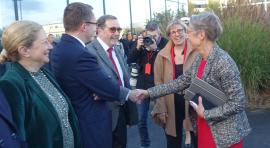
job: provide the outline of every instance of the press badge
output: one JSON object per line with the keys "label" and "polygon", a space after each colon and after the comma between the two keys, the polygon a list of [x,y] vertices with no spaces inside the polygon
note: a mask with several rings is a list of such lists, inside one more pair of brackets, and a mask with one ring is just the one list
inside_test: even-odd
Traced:
{"label": "press badge", "polygon": [[149,63],[148,62],[145,66],[145,74],[151,75],[149,74],[151,74],[151,64]]}

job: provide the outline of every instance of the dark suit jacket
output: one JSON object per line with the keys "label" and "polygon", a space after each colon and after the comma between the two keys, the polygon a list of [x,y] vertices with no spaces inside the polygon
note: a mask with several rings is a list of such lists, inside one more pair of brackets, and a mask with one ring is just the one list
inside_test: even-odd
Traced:
{"label": "dark suit jacket", "polygon": [[[3,91],[9,103],[12,113],[13,119],[18,129],[18,134],[22,139],[22,140],[27,142],[29,148],[53,148],[57,147],[62,148],[63,144],[62,134],[60,122],[57,114],[54,108],[49,99],[45,93],[31,76],[27,70],[18,63],[14,62],[16,63],[11,63],[11,66],[6,72],[3,76],[0,81],[0,87]],[[69,106],[69,118],[72,129],[73,130],[75,147],[81,147],[80,136],[78,127],[78,121],[74,112],[68,99],[66,99]],[[42,69],[44,73],[47,77],[65,98],[67,98],[59,86],[54,80],[52,76],[46,69]]]}
{"label": "dark suit jacket", "polygon": [[[63,34],[57,48],[52,51],[52,56],[51,63],[52,69],[58,81],[62,88],[67,94],[71,100],[72,104],[73,105],[78,116],[79,121],[84,145],[85,148],[108,148],[112,146],[112,136],[111,113],[105,101],[125,101],[126,96],[128,93],[128,89],[122,87],[120,88],[117,81],[114,81],[110,75],[108,75],[98,63],[97,57],[96,57],[89,53],[87,49],[75,38],[67,34]],[[93,93],[95,93],[103,99],[96,101],[93,98]]]}
{"label": "dark suit jacket", "polygon": [[23,143],[17,135],[17,130],[12,118],[11,112],[9,106],[3,93],[1,89],[0,91],[0,147],[3,148],[15,148],[26,147],[26,143]]}
{"label": "dark suit jacket", "polygon": [[[89,52],[98,57],[98,61],[107,73],[107,74],[111,75],[114,80],[118,81],[117,71],[116,73],[114,66],[109,59],[107,54],[100,43],[99,43],[97,39],[96,39],[90,43],[87,47],[89,51]],[[129,81],[130,76],[127,69],[127,65],[124,59],[123,55],[120,50],[124,50],[115,46],[114,49],[116,55],[120,65],[123,73],[124,85],[125,87],[130,88]],[[138,115],[137,111],[136,104],[130,101],[129,100],[126,104],[127,108],[126,112],[127,116],[126,119],[128,120],[126,124],[132,125],[137,123],[138,119]],[[117,124],[119,113],[119,102],[113,101],[115,102],[107,102],[110,107],[112,111],[112,126],[113,130],[114,130]]]}

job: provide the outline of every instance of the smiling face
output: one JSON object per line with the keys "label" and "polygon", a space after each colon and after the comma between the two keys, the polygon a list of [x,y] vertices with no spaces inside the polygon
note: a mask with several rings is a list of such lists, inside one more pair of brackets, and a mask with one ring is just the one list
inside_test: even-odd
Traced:
{"label": "smiling face", "polygon": [[24,47],[26,52],[22,55],[21,54],[21,58],[27,58],[29,62],[35,63],[42,66],[44,64],[49,62],[49,52],[51,48],[52,48],[50,43],[49,43],[45,33],[43,29],[41,29],[41,30],[37,32],[36,39],[32,44],[32,46],[28,47],[29,48]]}
{"label": "smiling face", "polygon": [[117,19],[109,19],[107,20],[106,21],[104,27],[99,27],[98,30],[98,37],[99,37],[110,47],[114,46],[118,42],[120,35],[121,30],[122,30],[119,23]]}
{"label": "smiling face", "polygon": [[174,41],[173,42],[176,46],[180,46],[184,44],[185,40],[185,32],[183,27],[179,24],[172,26],[170,30],[170,34],[169,36],[170,40]]}

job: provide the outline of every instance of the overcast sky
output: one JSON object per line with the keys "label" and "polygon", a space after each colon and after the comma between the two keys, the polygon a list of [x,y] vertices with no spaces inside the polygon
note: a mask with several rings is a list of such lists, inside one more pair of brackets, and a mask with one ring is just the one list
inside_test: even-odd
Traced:
{"label": "overcast sky", "polygon": [[[66,5],[66,0],[21,0],[21,2],[18,2],[18,8],[21,4],[22,18],[25,20],[32,20],[44,25],[44,24],[57,23],[62,22],[63,11]],[[118,18],[120,23],[122,27],[128,27],[130,24],[129,4],[129,0],[105,0],[106,13],[114,15]],[[137,23],[144,24],[145,20],[150,18],[149,0],[131,0],[132,8],[132,17],[133,23]],[[13,0],[0,0],[0,28],[4,27],[11,23],[14,19],[14,9]],[[89,4],[94,7],[94,12],[97,18],[103,14],[103,0],[69,0],[71,4],[71,2],[81,2]],[[152,13],[156,12],[160,12],[165,10],[165,0],[151,0]],[[167,9],[177,10],[177,3],[167,1]],[[181,3],[187,0],[179,0]],[[20,8],[19,10],[19,19],[20,17]]]}

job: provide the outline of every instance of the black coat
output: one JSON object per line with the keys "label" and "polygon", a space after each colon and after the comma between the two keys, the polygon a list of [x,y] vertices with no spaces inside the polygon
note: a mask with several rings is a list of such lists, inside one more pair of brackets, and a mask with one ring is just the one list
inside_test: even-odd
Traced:
{"label": "black coat", "polygon": [[[164,48],[168,41],[166,38],[161,37],[161,39],[158,45],[156,46],[158,47],[157,50],[153,51],[153,54],[149,60],[148,59],[147,54],[151,53],[150,52],[144,49],[137,50],[136,47],[136,43],[132,48],[132,50],[128,58],[128,63],[137,63],[139,67],[139,75],[137,79],[137,84],[136,88],[143,89],[147,89],[154,86],[154,63],[157,55],[160,50]],[[145,74],[145,66],[147,63],[151,64],[151,72],[149,76],[149,74]]]}

